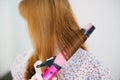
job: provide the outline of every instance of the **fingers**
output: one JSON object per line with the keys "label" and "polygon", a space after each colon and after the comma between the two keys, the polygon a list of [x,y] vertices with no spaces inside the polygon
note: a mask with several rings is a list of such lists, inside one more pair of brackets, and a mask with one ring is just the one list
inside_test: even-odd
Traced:
{"label": "fingers", "polygon": [[41,64],[42,62],[38,60],[38,61],[35,62],[34,66],[36,73],[38,73],[42,74],[41,69],[42,68],[37,68],[36,66]]}
{"label": "fingers", "polygon": [[[42,73],[41,68],[37,68],[36,66],[41,64],[42,62],[38,60],[38,61],[35,62],[34,66],[36,73],[33,77],[32,75],[32,78],[29,80],[43,80],[42,76],[41,75]],[[55,77],[51,80],[57,80],[57,78]]]}
{"label": "fingers", "polygon": [[40,73],[37,73],[33,76],[32,77],[30,80],[43,80],[43,79]]}
{"label": "fingers", "polygon": [[41,64],[41,60],[40,62],[39,60],[35,62],[34,66],[35,72],[36,70],[35,76],[34,74],[30,80],[43,80],[42,75],[41,77],[42,71],[41,73],[41,68],[37,68],[36,66]]}
{"label": "fingers", "polygon": [[35,75],[37,79],[38,80],[43,80],[43,79],[40,73],[36,73]]}
{"label": "fingers", "polygon": [[51,80],[57,80],[57,77],[55,77]]}
{"label": "fingers", "polygon": [[36,76],[35,75],[33,76],[32,77],[30,80],[37,80]]}

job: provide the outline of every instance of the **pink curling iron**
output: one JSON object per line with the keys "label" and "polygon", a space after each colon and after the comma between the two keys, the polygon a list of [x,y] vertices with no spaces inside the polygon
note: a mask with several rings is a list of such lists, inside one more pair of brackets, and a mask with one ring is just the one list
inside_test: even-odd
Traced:
{"label": "pink curling iron", "polygon": [[[62,55],[60,54],[64,52],[62,51],[56,56],[58,57],[53,57],[49,59],[41,64],[37,66],[38,68],[44,66],[48,66],[44,72],[42,74],[43,80],[51,80],[58,72],[61,68],[66,62],[68,60],[66,60],[64,55]],[[84,35],[83,39],[83,43],[82,41],[81,43],[76,46],[78,46],[77,49],[80,47],[82,47],[80,46],[84,43],[94,30],[96,28],[91,24],[90,23],[86,25],[86,27],[81,29],[81,31],[82,31]],[[57,61],[60,61],[59,58],[64,61],[60,62],[62,63],[58,62],[57,64]],[[76,49],[75,51],[72,51],[72,53],[75,53]]]}

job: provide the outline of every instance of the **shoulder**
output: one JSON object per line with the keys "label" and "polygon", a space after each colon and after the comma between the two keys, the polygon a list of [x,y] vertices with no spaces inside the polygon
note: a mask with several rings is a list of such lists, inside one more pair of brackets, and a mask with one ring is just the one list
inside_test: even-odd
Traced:
{"label": "shoulder", "polygon": [[[84,60],[83,58],[84,62],[83,67],[80,69],[84,70],[82,71],[87,70],[85,74],[87,76],[87,80],[88,79],[92,80],[90,79],[95,80],[112,80],[112,76],[108,67],[108,66],[95,56],[91,53],[83,50],[80,50],[84,52],[82,53],[85,53]],[[87,68],[84,68],[85,67]]]}
{"label": "shoulder", "polygon": [[17,56],[15,60],[11,66],[11,73],[14,80],[23,80],[25,70],[26,64],[27,61],[32,54],[33,52],[33,50],[27,50],[23,52]]}
{"label": "shoulder", "polygon": [[104,65],[103,64],[100,60],[99,60],[91,53],[80,48],[75,52],[75,53],[67,62],[63,67],[59,73],[59,77],[62,78],[62,77],[66,79],[68,79],[75,80],[73,79],[82,80],[80,79],[84,80],[88,80],[86,79],[92,80],[90,79],[95,80],[111,80],[111,75],[108,68]]}

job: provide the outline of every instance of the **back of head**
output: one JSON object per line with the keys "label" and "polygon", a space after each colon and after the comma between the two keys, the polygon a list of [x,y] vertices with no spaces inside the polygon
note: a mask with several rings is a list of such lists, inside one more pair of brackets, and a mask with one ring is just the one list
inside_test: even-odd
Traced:
{"label": "back of head", "polygon": [[[34,50],[34,54],[36,54],[36,56],[32,56],[29,60],[28,63],[27,67],[28,66],[26,70],[33,70],[33,65],[36,60],[37,59],[41,59],[43,61],[50,57],[54,55],[56,47],[57,44],[57,48],[60,50],[65,47],[72,46],[74,45],[74,36],[77,35],[78,31],[80,31],[80,28],[77,23],[74,17],[71,9],[68,0],[22,0],[19,5],[20,14],[21,14],[26,21],[28,25],[28,28],[32,42]],[[87,47],[83,46],[81,46],[85,49]],[[39,58],[33,58],[37,56]],[[32,62],[29,63],[30,59]],[[28,75],[30,74],[28,71]]]}

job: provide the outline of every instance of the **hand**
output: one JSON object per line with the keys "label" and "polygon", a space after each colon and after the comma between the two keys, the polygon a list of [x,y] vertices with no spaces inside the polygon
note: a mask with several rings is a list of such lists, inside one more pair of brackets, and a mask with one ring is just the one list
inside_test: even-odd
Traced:
{"label": "hand", "polygon": [[[30,80],[43,80],[42,76],[41,75],[42,73],[41,68],[37,68],[36,66],[41,64],[43,62],[39,61],[36,61],[34,65],[35,71],[36,72],[32,77]],[[55,77],[51,80],[57,80],[57,78]]]}

